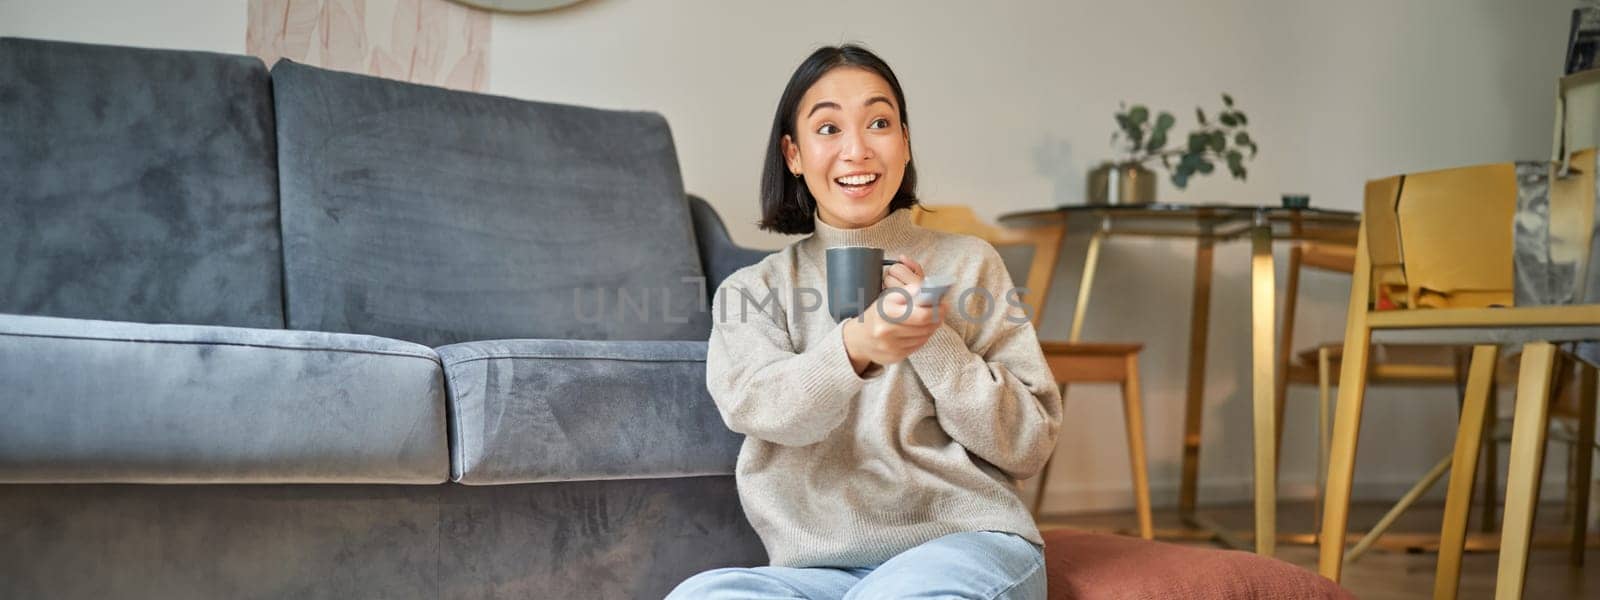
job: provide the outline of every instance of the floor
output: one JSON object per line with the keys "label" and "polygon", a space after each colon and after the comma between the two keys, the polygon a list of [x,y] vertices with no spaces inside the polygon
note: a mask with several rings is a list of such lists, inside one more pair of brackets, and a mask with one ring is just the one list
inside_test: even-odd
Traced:
{"label": "floor", "polygon": [[[1391,600],[1431,598],[1436,555],[1427,546],[1435,541],[1442,516],[1442,504],[1423,504],[1413,508],[1390,529],[1393,533],[1358,561],[1345,567],[1342,584],[1361,600]],[[1523,597],[1538,600],[1600,598],[1600,535],[1590,534],[1585,557],[1587,568],[1569,566],[1568,534],[1562,503],[1541,505],[1536,519],[1535,548],[1529,559],[1528,583]],[[1492,548],[1474,550],[1472,546],[1492,543],[1494,535],[1479,534],[1481,507],[1474,507],[1468,553],[1464,557],[1459,597],[1464,600],[1493,598],[1498,554]],[[1306,503],[1284,503],[1279,512],[1280,536],[1277,558],[1315,570],[1318,548],[1309,544],[1313,523],[1313,505]],[[1077,529],[1134,533],[1136,520],[1131,512],[1043,517],[1040,521],[1041,528],[1067,527]],[[1158,539],[1182,544],[1211,545],[1197,533],[1182,527],[1175,510],[1157,511],[1154,518]],[[1203,509],[1200,514],[1227,527],[1244,533],[1249,531],[1254,516],[1247,505]],[[1352,529],[1368,527],[1382,516],[1388,505],[1379,503],[1353,505],[1350,521]]]}

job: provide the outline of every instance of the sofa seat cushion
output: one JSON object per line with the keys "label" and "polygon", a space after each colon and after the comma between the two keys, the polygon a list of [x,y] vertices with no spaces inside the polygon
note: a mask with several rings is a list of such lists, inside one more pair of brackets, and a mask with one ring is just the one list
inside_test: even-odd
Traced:
{"label": "sofa seat cushion", "polygon": [[471,341],[516,338],[612,340],[705,340],[711,330],[700,260],[670,132],[661,115],[522,101],[339,72],[281,61],[272,70],[279,146],[287,310],[290,328],[378,335],[436,346]]}
{"label": "sofa seat cushion", "polygon": [[439,348],[448,383],[453,439],[452,479],[465,484],[496,484],[731,474],[742,437],[726,429],[705,387],[705,342],[603,342],[568,340],[508,340],[457,344]]}
{"label": "sofa seat cushion", "polygon": [[431,348],[369,336],[294,331],[97,321],[0,314],[0,414],[0,483],[441,483],[447,478],[448,453],[441,366]]}
{"label": "sofa seat cushion", "polygon": [[1354,600],[1354,596],[1316,573],[1282,561],[1245,552],[1185,546],[1114,535],[1056,529],[1043,531],[1050,600],[1142,600],[1154,598],[1182,598],[1188,600],[1272,600],[1293,598],[1299,600]]}

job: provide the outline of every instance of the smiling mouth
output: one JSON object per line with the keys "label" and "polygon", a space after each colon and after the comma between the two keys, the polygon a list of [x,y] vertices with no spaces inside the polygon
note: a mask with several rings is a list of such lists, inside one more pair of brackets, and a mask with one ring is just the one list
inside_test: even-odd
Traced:
{"label": "smiling mouth", "polygon": [[846,189],[855,190],[863,189],[873,184],[879,179],[879,175],[875,174],[858,174],[835,178],[835,183]]}

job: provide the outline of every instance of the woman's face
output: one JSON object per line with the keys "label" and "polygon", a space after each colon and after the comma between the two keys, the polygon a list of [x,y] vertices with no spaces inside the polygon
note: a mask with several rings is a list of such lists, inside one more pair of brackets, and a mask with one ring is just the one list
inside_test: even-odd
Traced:
{"label": "woman's face", "polygon": [[900,121],[897,100],[887,81],[871,71],[853,67],[840,67],[829,71],[807,90],[800,102],[795,135],[785,137],[783,147],[790,172],[801,175],[816,204],[819,216],[824,223],[835,227],[851,229],[869,226],[886,216],[891,202],[899,188],[910,157],[908,128]]}

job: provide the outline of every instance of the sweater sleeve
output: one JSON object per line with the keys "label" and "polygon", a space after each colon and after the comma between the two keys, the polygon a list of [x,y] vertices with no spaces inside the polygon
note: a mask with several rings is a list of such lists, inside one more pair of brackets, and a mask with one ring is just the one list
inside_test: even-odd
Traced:
{"label": "sweater sleeve", "polygon": [[713,327],[707,351],[707,387],[725,423],[733,431],[762,440],[788,446],[804,446],[822,441],[847,418],[851,401],[862,389],[865,381],[857,375],[846,353],[840,326],[835,326],[828,334],[803,351],[796,351],[781,314],[779,302],[761,306],[771,292],[764,286],[743,284],[731,277],[717,291],[713,300]]}
{"label": "sweater sleeve", "polygon": [[961,315],[947,316],[945,323],[924,346],[909,357],[913,367],[934,398],[938,422],[949,435],[969,451],[1019,480],[1037,475],[1053,451],[1060,425],[1062,405],[1059,389],[1045,359],[1034,329],[1021,310],[1006,302],[1007,294],[1013,287],[998,254],[988,248],[977,282],[995,298],[992,314],[982,318],[974,315],[968,324],[973,332],[971,345],[951,323]]}

